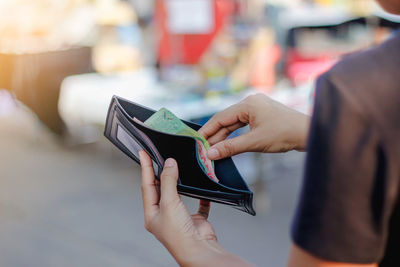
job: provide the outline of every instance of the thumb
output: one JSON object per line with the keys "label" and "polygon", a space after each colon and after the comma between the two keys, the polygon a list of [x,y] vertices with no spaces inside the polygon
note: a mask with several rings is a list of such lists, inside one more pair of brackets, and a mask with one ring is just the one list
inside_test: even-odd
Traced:
{"label": "thumb", "polygon": [[225,140],[215,144],[207,151],[207,155],[210,160],[215,160],[224,158],[232,156],[241,153],[249,151],[250,147],[251,138],[249,137],[250,133],[246,133],[244,134],[234,138],[229,139],[225,139]]}
{"label": "thumb", "polygon": [[177,191],[178,169],[178,168],[177,164],[175,160],[171,158],[168,158],[165,162],[163,170],[161,174],[161,197],[160,202],[162,203],[169,202],[174,199],[179,197]]}

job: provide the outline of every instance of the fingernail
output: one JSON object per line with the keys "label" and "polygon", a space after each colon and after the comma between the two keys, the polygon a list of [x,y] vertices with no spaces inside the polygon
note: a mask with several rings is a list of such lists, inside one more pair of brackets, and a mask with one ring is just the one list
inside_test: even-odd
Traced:
{"label": "fingernail", "polygon": [[165,162],[164,166],[167,167],[174,167],[175,165],[175,160],[171,158],[168,158]]}
{"label": "fingernail", "polygon": [[219,151],[215,148],[210,148],[207,153],[209,158],[213,158],[212,159],[220,157],[219,156]]}

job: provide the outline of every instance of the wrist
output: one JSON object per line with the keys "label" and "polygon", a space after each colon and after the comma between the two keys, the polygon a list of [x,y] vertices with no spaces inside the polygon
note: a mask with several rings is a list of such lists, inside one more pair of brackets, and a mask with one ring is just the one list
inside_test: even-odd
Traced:
{"label": "wrist", "polygon": [[306,149],[308,137],[310,122],[310,118],[309,116],[299,112],[297,117],[295,121],[295,132],[297,134],[293,137],[294,143],[295,144],[294,149],[298,151],[305,151]]}
{"label": "wrist", "polygon": [[200,265],[200,263],[204,263],[208,259],[216,256],[220,254],[228,253],[222,248],[216,240],[194,240],[186,244],[181,244],[180,249],[174,253],[172,253],[174,257],[180,266],[193,266]]}
{"label": "wrist", "polygon": [[196,242],[191,245],[186,245],[178,254],[177,252],[175,258],[179,265],[182,266],[194,267],[199,266],[209,266],[212,264],[218,266],[243,266],[248,264],[238,257],[228,252],[215,240],[202,240]]}

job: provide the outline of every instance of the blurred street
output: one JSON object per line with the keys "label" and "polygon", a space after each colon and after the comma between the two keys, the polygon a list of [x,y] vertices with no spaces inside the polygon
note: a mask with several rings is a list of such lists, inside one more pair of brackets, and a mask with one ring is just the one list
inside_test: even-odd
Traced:
{"label": "blurred street", "polygon": [[[175,266],[174,260],[152,235],[144,229],[140,187],[140,178],[138,166],[114,147],[106,140],[95,144],[79,146],[63,146],[28,110],[16,109],[10,114],[0,118],[0,266],[6,267],[25,266]],[[214,204],[211,211],[210,220],[214,225],[220,242],[228,250],[259,266],[285,266],[290,243],[289,227],[296,201],[302,172],[304,153],[291,152],[286,154],[262,155],[268,182],[267,193],[268,208],[266,212],[260,212],[254,217],[225,206]],[[196,201],[184,198],[193,212],[196,208]],[[239,170],[243,172],[245,167],[239,165]]]}
{"label": "blurred street", "polygon": [[[132,152],[140,149],[123,130],[133,130],[123,122],[136,118],[147,124],[149,114],[128,104],[121,106],[121,118],[113,114],[110,102],[114,95],[157,111],[164,107],[181,119],[203,124],[215,114],[251,95],[259,94],[228,112],[231,119],[216,119],[217,123],[227,126],[216,135],[241,123],[231,120],[248,120],[251,125],[234,131],[230,136],[235,136],[253,129],[253,123],[269,125],[264,138],[280,138],[286,135],[292,122],[306,130],[308,122],[286,109],[265,99],[270,98],[292,109],[311,115],[318,91],[325,83],[316,83],[317,78],[335,65],[334,75],[345,84],[353,85],[351,77],[365,76],[363,60],[348,55],[380,45],[400,32],[400,16],[385,12],[376,2],[397,2],[369,0],[349,1],[327,0],[266,1],[181,0],[0,0],[0,267],[131,267],[177,266],[176,262],[168,252],[144,227],[140,174],[140,167],[102,135],[107,121],[120,144]],[[296,206],[302,179],[305,152],[272,154],[246,153],[233,157],[236,167],[252,191],[256,216],[252,216],[228,206],[212,203],[209,218],[223,247],[257,266],[277,267],[286,266],[290,245],[290,226]],[[187,138],[164,138],[161,134],[137,132],[155,154],[163,158],[173,155],[183,163],[201,150],[183,151],[189,148]],[[175,129],[171,132],[193,136],[175,119],[160,116],[153,130]],[[382,58],[379,62],[385,75],[378,73],[369,79],[383,86],[381,91],[388,95],[392,79]],[[221,170],[215,170],[226,192],[241,188],[241,182],[224,179],[222,170],[232,177],[231,167],[221,164]],[[327,96],[319,105],[347,115],[352,109],[342,109],[336,97]],[[376,175],[386,174],[386,150],[380,143]],[[193,178],[186,185],[213,192],[216,186]],[[374,218],[383,212],[375,212],[385,192],[380,186],[373,195]],[[181,197],[191,213],[197,212],[198,200]],[[348,75],[346,65],[354,61],[354,76]],[[369,83],[363,82],[350,87],[358,92]],[[356,130],[347,130],[336,137],[348,137]],[[360,107],[370,105],[362,96]],[[387,67],[395,71],[397,65],[390,63]],[[192,167],[200,171],[199,167],[186,165],[189,174]],[[312,209],[322,210],[319,201]],[[325,254],[309,250],[325,259]],[[202,168],[209,166],[203,157]],[[181,168],[181,174],[186,177],[186,169]],[[374,119],[387,117],[367,115]],[[257,146],[266,148],[261,140]]]}

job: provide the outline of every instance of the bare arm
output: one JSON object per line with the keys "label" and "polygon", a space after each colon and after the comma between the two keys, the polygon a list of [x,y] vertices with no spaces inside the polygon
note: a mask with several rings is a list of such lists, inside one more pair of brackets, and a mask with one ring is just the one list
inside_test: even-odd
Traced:
{"label": "bare arm", "polygon": [[377,267],[377,263],[367,264],[357,264],[345,263],[326,261],[312,255],[304,250],[293,244],[290,253],[288,263],[288,267]]}

